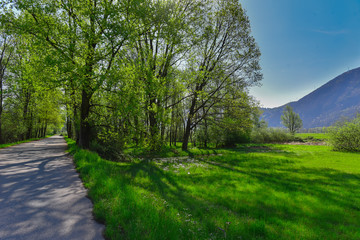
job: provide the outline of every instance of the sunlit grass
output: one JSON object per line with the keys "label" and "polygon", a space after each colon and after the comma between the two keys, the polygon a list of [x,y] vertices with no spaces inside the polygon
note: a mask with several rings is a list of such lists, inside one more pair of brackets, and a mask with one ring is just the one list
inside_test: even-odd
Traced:
{"label": "sunlit grass", "polygon": [[94,203],[94,211],[97,219],[106,223],[106,236],[110,239],[350,239],[360,239],[360,154],[333,152],[329,146],[246,145],[236,149],[223,149],[221,155],[160,159],[152,160],[148,159],[136,160],[130,163],[116,163],[103,160],[93,153],[77,149],[73,142],[68,140],[78,169]]}
{"label": "sunlit grass", "polygon": [[194,147],[190,142],[188,151],[183,151],[182,148],[182,143],[178,142],[175,146],[168,146],[170,145],[163,146],[161,150],[156,152],[151,152],[148,148],[136,147],[136,146],[124,148],[124,154],[128,154],[134,157],[138,157],[142,158],[146,157],[150,158],[157,157],[179,157],[188,156],[205,155],[218,154],[223,152],[224,151],[220,149],[216,149],[215,147],[204,148],[200,148]]}

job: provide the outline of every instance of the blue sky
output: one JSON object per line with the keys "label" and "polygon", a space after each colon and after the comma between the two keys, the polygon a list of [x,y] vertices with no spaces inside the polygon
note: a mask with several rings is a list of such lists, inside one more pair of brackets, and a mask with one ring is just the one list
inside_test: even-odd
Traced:
{"label": "blue sky", "polygon": [[262,52],[261,65],[264,77],[261,87],[252,87],[250,93],[258,99],[262,107],[275,107],[297,100],[344,72],[360,66],[360,0],[240,0],[250,19],[253,34]]}

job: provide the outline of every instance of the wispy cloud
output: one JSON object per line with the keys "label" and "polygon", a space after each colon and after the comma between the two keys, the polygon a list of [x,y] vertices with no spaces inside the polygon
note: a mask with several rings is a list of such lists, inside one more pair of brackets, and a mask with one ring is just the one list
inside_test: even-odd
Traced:
{"label": "wispy cloud", "polygon": [[315,32],[328,35],[340,35],[347,34],[348,32],[348,31],[344,29],[342,30],[313,30],[311,31]]}

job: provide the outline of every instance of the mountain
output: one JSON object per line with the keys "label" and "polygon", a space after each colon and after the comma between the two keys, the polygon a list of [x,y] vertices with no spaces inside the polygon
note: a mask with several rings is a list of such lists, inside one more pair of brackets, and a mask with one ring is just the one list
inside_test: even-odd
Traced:
{"label": "mountain", "polygon": [[[295,112],[299,114],[303,122],[303,127],[305,128],[324,127],[329,126],[344,117],[353,117],[358,113],[360,113],[360,68],[356,68],[342,74],[295,102],[287,103],[292,106]],[[264,108],[263,111],[262,118],[268,123],[269,127],[280,127],[282,126],[280,118],[284,108],[287,104],[276,108]]]}

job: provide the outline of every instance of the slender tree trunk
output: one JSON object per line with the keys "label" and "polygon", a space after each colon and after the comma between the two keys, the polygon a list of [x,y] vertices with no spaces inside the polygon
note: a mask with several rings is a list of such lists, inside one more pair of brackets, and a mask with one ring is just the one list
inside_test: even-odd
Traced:
{"label": "slender tree trunk", "polygon": [[165,138],[165,124],[166,123],[162,122],[161,127],[161,141],[164,142]]}
{"label": "slender tree trunk", "polygon": [[76,140],[76,143],[79,144],[80,132],[79,122],[78,115],[78,108],[77,108],[75,100],[74,99],[73,109],[74,113],[73,111],[72,124],[73,132],[72,130],[73,137],[72,139]]}
{"label": "slender tree trunk", "polygon": [[47,129],[48,124],[46,119],[43,131],[43,137],[47,136],[46,135]]}
{"label": "slender tree trunk", "polygon": [[67,134],[69,138],[73,138],[72,131],[72,121],[70,117],[71,116],[67,116],[66,127],[67,125]]}
{"label": "slender tree trunk", "polygon": [[206,117],[204,120],[205,125],[204,132],[205,137],[204,138],[204,147],[207,148],[208,133],[208,127]]}
{"label": "slender tree trunk", "polygon": [[175,127],[174,138],[174,146],[176,147],[177,140],[177,136],[178,126],[176,123]]}
{"label": "slender tree trunk", "polygon": [[33,123],[33,115],[31,111],[30,118],[28,120],[28,127],[26,137],[26,139],[30,139],[32,137]]}
{"label": "slender tree trunk", "polygon": [[29,135],[30,124],[31,126],[28,114],[29,110],[30,97],[31,95],[27,89],[27,92],[25,94],[25,101],[23,111],[23,117],[24,123],[27,129],[27,131],[23,133],[22,140],[24,140],[28,139],[30,134]]}
{"label": "slender tree trunk", "polygon": [[150,96],[149,107],[148,115],[150,132],[150,142],[151,140],[150,147],[152,151],[153,151],[157,150],[157,146],[159,146],[159,145],[157,141],[161,140],[158,137],[160,130],[159,132],[158,122],[156,117],[156,113],[152,108],[155,103],[156,105],[155,97]]}
{"label": "slender tree trunk", "polygon": [[182,150],[188,150],[189,136],[190,138],[191,130],[192,120],[195,114],[195,108],[197,101],[197,93],[195,93],[192,99],[191,105],[186,123],[183,139],[182,148]]}
{"label": "slender tree trunk", "polygon": [[135,117],[134,115],[134,119],[135,133],[134,140],[137,147],[139,144],[139,142],[141,138],[141,131],[137,130],[139,129],[139,120],[137,114]]}
{"label": "slender tree trunk", "polygon": [[193,131],[192,134],[193,146],[196,147],[196,135],[197,127],[195,126]]}
{"label": "slender tree trunk", "polygon": [[35,137],[38,138],[39,138],[41,134],[40,135],[41,129],[39,126],[37,129],[36,127],[35,133]]}
{"label": "slender tree trunk", "polygon": [[190,115],[187,121],[186,126],[184,133],[182,145],[182,150],[186,151],[187,149],[188,151],[188,145],[191,132],[191,120]]}

